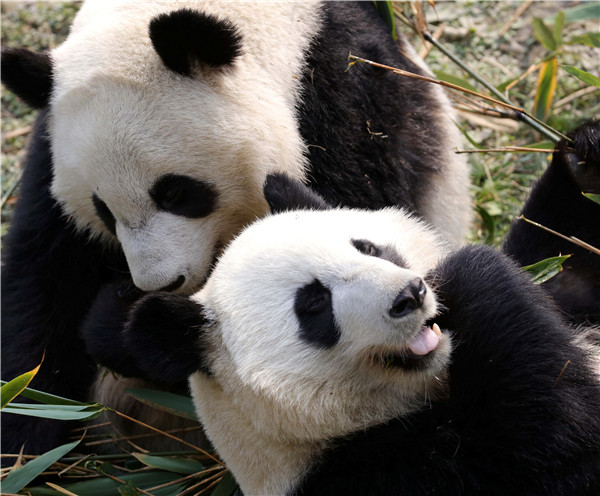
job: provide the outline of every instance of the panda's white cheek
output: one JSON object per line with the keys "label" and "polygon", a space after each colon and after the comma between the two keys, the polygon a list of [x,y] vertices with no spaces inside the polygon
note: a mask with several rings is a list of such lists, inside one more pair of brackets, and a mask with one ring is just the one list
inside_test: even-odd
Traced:
{"label": "panda's white cheek", "polygon": [[197,289],[204,280],[208,271],[215,252],[217,239],[210,223],[205,219],[189,219],[162,212],[159,212],[150,218],[141,229],[131,229],[117,222],[116,232],[123,249],[135,285],[144,291],[154,291],[161,290],[190,293]]}

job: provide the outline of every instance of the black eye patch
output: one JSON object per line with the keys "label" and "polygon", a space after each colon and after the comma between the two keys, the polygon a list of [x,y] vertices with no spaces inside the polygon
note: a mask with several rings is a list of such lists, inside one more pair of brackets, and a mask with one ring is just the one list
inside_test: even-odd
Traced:
{"label": "black eye patch", "polygon": [[102,221],[110,232],[114,235],[116,235],[116,220],[114,216],[106,204],[95,194],[92,195],[92,201],[98,216]]}
{"label": "black eye patch", "polygon": [[150,192],[150,196],[153,200],[159,209],[181,216],[191,218],[201,218],[207,216],[215,210],[217,204],[218,194],[214,187],[204,182],[186,176],[169,174],[160,178],[154,185]]}
{"label": "black eye patch", "polygon": [[320,348],[328,348],[333,346],[339,341],[341,334],[339,329],[336,324],[333,312],[331,291],[316,280],[298,289],[295,296],[294,309],[299,322],[301,339]]}
{"label": "black eye patch", "polygon": [[403,268],[408,268],[408,265],[405,260],[395,249],[390,246],[379,246],[367,240],[360,239],[358,240],[352,239],[351,242],[354,247],[360,252],[368,256],[371,256],[383,259]]}

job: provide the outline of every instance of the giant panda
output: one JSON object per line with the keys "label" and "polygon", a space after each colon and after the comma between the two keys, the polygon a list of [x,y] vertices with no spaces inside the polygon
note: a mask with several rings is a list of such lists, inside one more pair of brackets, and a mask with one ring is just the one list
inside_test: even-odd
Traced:
{"label": "giant panda", "polygon": [[[209,437],[245,494],[334,495],[400,494],[419,495],[591,495],[600,492],[600,328],[576,328],[568,325],[544,289],[534,284],[509,256],[487,246],[471,246],[453,250],[442,237],[414,215],[395,208],[372,211],[328,207],[312,191],[282,175],[269,176],[264,191],[273,211],[302,207],[263,218],[244,230],[224,251],[203,289],[191,297],[160,292],[143,297],[124,318],[125,328],[114,326],[111,340],[103,339],[106,360],[129,357],[152,379],[175,383],[188,376],[197,411]],[[581,129],[571,149],[558,148],[551,168],[573,165],[563,158],[576,154],[579,172],[600,178],[600,163],[592,161],[600,147],[600,141],[587,141],[599,129],[596,124]],[[561,188],[554,170],[537,186]],[[590,235],[599,229],[589,215],[578,220]],[[528,206],[545,199],[535,191]],[[570,217],[567,204],[559,215]]]}
{"label": "giant panda", "polygon": [[[269,211],[261,190],[267,173],[282,172],[305,183],[332,204],[375,209],[391,206],[407,208],[429,221],[453,243],[463,240],[470,220],[467,165],[452,149],[457,139],[447,99],[439,88],[362,64],[347,70],[348,52],[422,74],[428,71],[403,38],[396,44],[371,2],[144,2],[89,0],[84,2],[64,43],[50,52],[36,53],[15,47],[2,50],[2,82],[40,111],[26,161],[18,202],[3,248],[2,293],[2,378],[9,379],[44,362],[31,387],[79,400],[92,396],[118,409],[130,407],[130,400],[119,391],[132,383],[110,374],[93,386],[98,371],[78,333],[94,300],[104,297],[103,286],[122,279],[119,292],[133,296],[137,290],[193,294],[203,284],[218,253],[242,227]],[[67,423],[3,415],[2,452],[42,453],[64,441]]]}

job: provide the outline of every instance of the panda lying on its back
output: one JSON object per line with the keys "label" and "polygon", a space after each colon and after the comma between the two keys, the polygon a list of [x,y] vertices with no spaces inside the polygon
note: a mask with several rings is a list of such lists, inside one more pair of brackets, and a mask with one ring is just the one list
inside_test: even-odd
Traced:
{"label": "panda lying on its back", "polygon": [[[150,294],[136,304],[125,329],[104,344],[108,352],[132,354],[147,375],[155,380],[176,382],[188,376],[197,409],[207,434],[246,494],[365,494],[560,495],[598,494],[600,487],[600,349],[584,341],[583,331],[567,327],[541,288],[504,255],[488,247],[465,247],[449,255],[446,245],[419,220],[393,208],[376,212],[335,209],[319,211],[291,211],[263,219],[246,229],[225,251],[204,288],[190,299],[165,293]],[[302,186],[277,175],[269,178],[264,192],[275,210],[288,204],[322,209],[324,203]],[[600,166],[582,161],[581,168]],[[560,152],[552,167],[560,166]]]}
{"label": "panda lying on its back", "polygon": [[[397,76],[365,64],[346,69],[348,52],[419,73],[428,72],[402,37],[397,44],[371,2],[149,2],[87,0],[81,7],[65,43],[48,53],[38,54],[22,49],[3,49],[2,80],[12,91],[43,111],[35,131],[11,228],[4,243],[2,279],[2,379],[10,379],[36,366],[45,355],[44,364],[31,387],[79,400],[98,399],[120,410],[130,405],[127,395],[114,391],[124,383],[110,375],[101,383],[102,391],[90,391],[97,369],[77,335],[87,312],[106,284],[122,277],[144,291],[160,290],[191,295],[201,287],[217,254],[243,227],[269,211],[261,190],[267,174],[278,171],[302,180],[332,204],[373,209],[395,206],[408,208],[440,229],[450,239],[460,243],[468,231],[470,218],[469,179],[465,160],[452,152],[458,139],[447,99],[438,86]],[[16,453],[25,442],[25,453],[37,454],[64,442],[66,423],[7,415],[3,420],[2,451]]]}

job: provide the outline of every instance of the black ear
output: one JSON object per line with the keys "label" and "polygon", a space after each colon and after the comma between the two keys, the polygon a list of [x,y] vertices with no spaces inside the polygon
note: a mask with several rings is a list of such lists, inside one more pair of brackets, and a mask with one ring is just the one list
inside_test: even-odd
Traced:
{"label": "black ear", "polygon": [[136,303],[125,326],[125,341],[127,349],[137,362],[139,366],[150,379],[160,383],[175,384],[185,381],[190,375],[199,370],[207,372],[202,361],[201,334],[209,322],[205,319],[202,306],[185,297],[168,293],[155,293],[146,296]]}
{"label": "black ear", "polygon": [[6,48],[2,50],[1,63],[1,78],[6,87],[34,108],[41,108],[48,105],[52,87],[52,62],[48,52],[36,53],[26,49],[18,48]]}
{"label": "black ear", "polygon": [[233,25],[225,20],[221,20],[213,16],[189,9],[181,9],[167,14],[161,14],[151,20],[149,27],[150,38],[155,49],[164,63],[169,69],[186,76],[190,76],[193,61],[204,63],[214,67],[229,66],[241,52],[242,38]]}
{"label": "black ear", "polygon": [[324,199],[305,185],[298,181],[293,179],[286,175],[281,173],[274,173],[267,176],[263,189],[265,197],[273,214],[291,210],[325,210],[333,208],[326,203]]}

